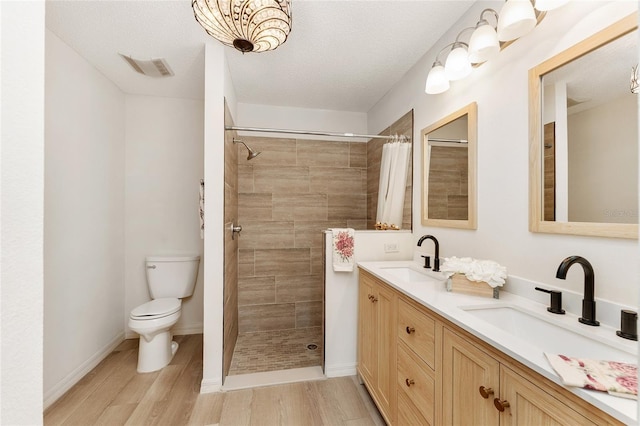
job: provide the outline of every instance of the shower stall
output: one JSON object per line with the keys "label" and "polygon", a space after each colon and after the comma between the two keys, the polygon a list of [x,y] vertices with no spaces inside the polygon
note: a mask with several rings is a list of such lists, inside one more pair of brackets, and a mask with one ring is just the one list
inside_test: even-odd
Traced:
{"label": "shower stall", "polygon": [[[324,231],[331,228],[374,229],[376,200],[371,195],[377,188],[383,139],[374,139],[369,143],[344,141],[334,139],[316,140],[275,137],[238,136],[228,115],[225,139],[225,158],[225,196],[225,306],[224,377],[228,376],[296,368],[322,366],[324,354],[323,320],[324,304]],[[402,133],[411,138],[413,117],[411,111],[380,134]],[[411,223],[411,190],[409,186],[409,207],[403,221],[409,228]],[[234,233],[230,227],[241,225],[241,233]],[[378,169],[377,173],[370,173],[368,166]]]}

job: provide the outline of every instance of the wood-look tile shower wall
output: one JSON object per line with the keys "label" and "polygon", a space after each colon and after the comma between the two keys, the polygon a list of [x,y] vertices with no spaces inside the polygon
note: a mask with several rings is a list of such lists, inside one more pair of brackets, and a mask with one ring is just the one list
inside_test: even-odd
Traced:
{"label": "wood-look tile shower wall", "polygon": [[246,332],[321,326],[323,286],[322,277],[322,231],[333,227],[351,227],[357,229],[366,229],[366,190],[367,184],[366,155],[367,143],[322,141],[243,136],[239,138],[261,154],[251,161],[246,161],[247,150],[239,145],[238,158],[239,192],[238,199],[238,213],[243,229],[239,242],[239,289],[238,298],[239,332]]}

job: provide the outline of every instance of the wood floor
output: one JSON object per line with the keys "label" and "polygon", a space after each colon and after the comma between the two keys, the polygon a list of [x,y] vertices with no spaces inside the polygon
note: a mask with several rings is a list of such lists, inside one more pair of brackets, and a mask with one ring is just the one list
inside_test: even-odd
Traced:
{"label": "wood floor", "polygon": [[140,374],[136,373],[137,353],[137,339],[125,341],[101,363],[48,409],[44,414],[44,425],[234,425],[290,425],[295,426],[318,425],[345,425],[352,426],[384,424],[363,387],[357,384],[355,377],[347,377],[219,393],[198,394],[202,375],[202,335],[175,336],[181,347],[170,364],[159,372]]}

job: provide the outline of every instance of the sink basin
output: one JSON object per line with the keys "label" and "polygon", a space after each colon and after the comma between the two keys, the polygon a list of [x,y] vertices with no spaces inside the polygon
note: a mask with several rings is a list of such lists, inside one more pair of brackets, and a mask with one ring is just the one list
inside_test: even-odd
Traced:
{"label": "sink basin", "polygon": [[402,266],[398,266],[396,267],[383,267],[379,269],[384,273],[385,272],[392,276],[392,277],[405,282],[420,282],[436,280],[437,281],[442,281],[445,279],[444,276],[440,277],[438,272],[434,273],[424,272],[419,271],[410,267]]}
{"label": "sink basin", "polygon": [[540,349],[545,352],[585,358],[615,360],[634,363],[638,360],[635,355],[605,342],[592,331],[579,324],[576,317],[575,327],[555,322],[548,316],[554,314],[540,313],[526,310],[516,306],[506,305],[486,307],[462,307],[466,312],[481,320],[486,322]]}

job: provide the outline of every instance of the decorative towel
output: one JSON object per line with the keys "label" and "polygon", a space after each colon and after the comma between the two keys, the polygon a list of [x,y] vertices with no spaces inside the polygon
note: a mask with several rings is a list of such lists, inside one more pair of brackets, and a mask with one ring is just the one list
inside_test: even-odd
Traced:
{"label": "decorative towel", "polygon": [[333,269],[337,272],[350,272],[354,270],[355,261],[354,260],[354,239],[355,231],[351,228],[332,228],[333,246]]}
{"label": "decorative towel", "polygon": [[204,180],[202,179],[200,180],[199,193],[199,207],[200,233],[201,239],[204,239]]}
{"label": "decorative towel", "polygon": [[562,355],[550,354],[544,353],[553,368],[561,378],[563,383],[567,386],[575,386],[598,391],[607,392],[612,395],[630,399],[637,399],[637,392],[638,388],[637,377],[637,365],[633,364],[618,362],[576,358]]}

